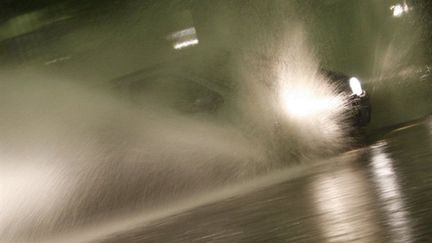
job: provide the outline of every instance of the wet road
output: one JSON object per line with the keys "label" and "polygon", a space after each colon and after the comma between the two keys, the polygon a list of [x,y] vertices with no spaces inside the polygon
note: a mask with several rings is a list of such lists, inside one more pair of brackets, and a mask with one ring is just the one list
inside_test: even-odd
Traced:
{"label": "wet road", "polygon": [[337,158],[315,167],[303,177],[275,184],[245,195],[232,197],[162,219],[145,226],[106,237],[99,242],[432,242],[432,117],[424,121],[395,129],[382,135],[368,147],[349,152]]}

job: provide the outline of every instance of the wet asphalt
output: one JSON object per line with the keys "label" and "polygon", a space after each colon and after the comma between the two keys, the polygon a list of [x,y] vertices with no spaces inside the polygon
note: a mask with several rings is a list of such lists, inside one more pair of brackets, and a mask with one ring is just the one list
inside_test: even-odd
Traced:
{"label": "wet asphalt", "polygon": [[152,222],[151,224],[115,234],[100,240],[100,242],[432,242],[432,117],[381,131],[369,145],[346,153],[319,166],[313,167],[311,172],[302,177],[275,184],[244,195],[232,197]]}

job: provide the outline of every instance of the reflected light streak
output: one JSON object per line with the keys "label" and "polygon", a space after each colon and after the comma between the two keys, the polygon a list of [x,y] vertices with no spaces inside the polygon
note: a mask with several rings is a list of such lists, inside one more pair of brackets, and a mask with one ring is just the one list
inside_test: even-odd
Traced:
{"label": "reflected light streak", "polygon": [[394,170],[393,166],[393,162],[384,151],[386,143],[382,141],[372,146],[372,160],[371,162],[373,175],[373,179],[377,187],[380,200],[382,201],[385,212],[386,220],[393,234],[391,235],[394,237],[393,242],[412,242],[410,223],[410,221],[404,205],[403,198],[397,179],[397,175]]}
{"label": "reflected light streak", "polygon": [[368,194],[367,188],[364,182],[366,179],[361,176],[358,171],[347,168],[336,171],[329,175],[321,175],[313,184],[313,193],[320,220],[319,224],[322,228],[324,234],[329,242],[348,242],[361,239],[366,235],[368,235],[378,228],[375,224],[376,221],[372,210],[369,205]]}

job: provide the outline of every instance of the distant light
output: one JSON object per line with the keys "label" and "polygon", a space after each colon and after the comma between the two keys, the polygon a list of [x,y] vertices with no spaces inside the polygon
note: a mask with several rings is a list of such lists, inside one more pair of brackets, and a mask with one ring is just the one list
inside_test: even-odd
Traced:
{"label": "distant light", "polygon": [[399,4],[395,5],[390,8],[393,10],[393,16],[396,17],[400,17],[403,13],[404,12],[403,7]]}
{"label": "distant light", "polygon": [[191,46],[198,44],[199,42],[196,31],[195,27],[190,27],[185,29],[174,32],[167,36],[167,39],[173,41],[173,48],[177,50],[178,50]]}
{"label": "distant light", "polygon": [[406,2],[402,3],[404,4],[396,4],[391,6],[390,9],[391,10],[392,10],[394,18],[395,17],[400,17],[405,13],[407,13],[410,9]]}
{"label": "distant light", "polygon": [[360,81],[355,77],[351,77],[353,78],[350,78],[349,83],[351,89],[353,93],[353,94],[358,95],[360,96],[363,92],[363,89],[362,89]]}
{"label": "distant light", "polygon": [[174,45],[174,49],[178,50],[181,49],[185,48],[189,46],[195,45],[199,43],[198,39],[190,39],[192,40],[187,40],[182,42],[176,43]]}

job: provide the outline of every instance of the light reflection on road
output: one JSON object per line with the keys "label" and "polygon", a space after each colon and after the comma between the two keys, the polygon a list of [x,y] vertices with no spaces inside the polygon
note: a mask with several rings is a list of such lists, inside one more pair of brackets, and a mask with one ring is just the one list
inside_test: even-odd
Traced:
{"label": "light reflection on road", "polygon": [[227,198],[223,200],[160,220],[149,225],[143,225],[102,239],[98,242],[270,242],[431,242],[431,215],[430,208],[432,179],[430,181],[431,157],[429,128],[430,122],[426,122],[388,133],[386,139],[367,147],[351,151],[310,169],[310,173],[304,176],[236,197]]}
{"label": "light reflection on road", "polygon": [[382,203],[382,207],[386,223],[392,233],[392,242],[412,242],[412,231],[409,225],[412,225],[404,204],[403,197],[398,181],[397,175],[393,166],[393,161],[385,151],[385,147],[387,146],[386,142],[382,141],[372,146],[372,152],[371,163],[373,176],[373,180],[378,192],[377,193],[379,201]]}
{"label": "light reflection on road", "polygon": [[319,224],[326,239],[337,242],[346,242],[361,239],[373,232],[378,228],[375,224],[376,220],[374,212],[368,202],[371,198],[366,181],[365,174],[361,171],[356,169],[349,163],[345,163],[337,166],[345,168],[339,168],[328,174],[321,174],[312,184],[312,191],[319,217]]}

